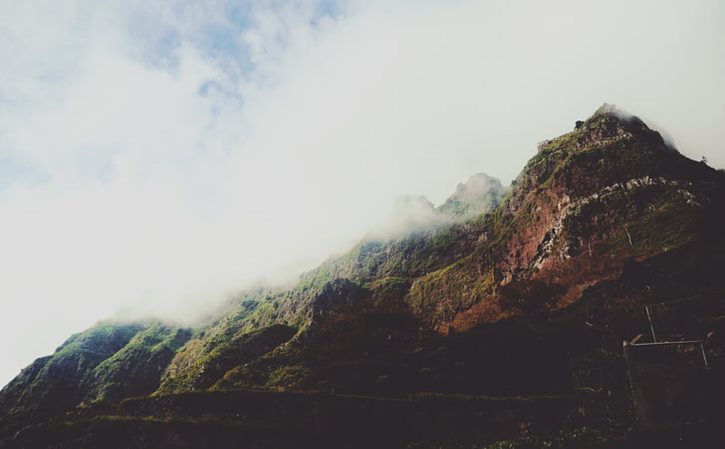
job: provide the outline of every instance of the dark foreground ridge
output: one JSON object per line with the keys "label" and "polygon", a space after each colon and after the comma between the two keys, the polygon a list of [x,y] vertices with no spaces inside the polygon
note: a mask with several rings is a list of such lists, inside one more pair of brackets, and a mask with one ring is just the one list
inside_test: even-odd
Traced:
{"label": "dark foreground ridge", "polygon": [[303,448],[307,447],[512,448],[719,448],[725,446],[725,307],[725,235],[725,174],[681,155],[641,121],[606,104],[569,133],[543,143],[508,190],[488,175],[475,175],[436,210],[421,198],[415,205],[430,208],[431,221],[400,237],[365,239],[345,255],[329,259],[288,290],[256,290],[239,295],[211,325],[184,330],[156,322],[100,324],[69,338],[53,355],[36,360],[0,392],[0,448]]}

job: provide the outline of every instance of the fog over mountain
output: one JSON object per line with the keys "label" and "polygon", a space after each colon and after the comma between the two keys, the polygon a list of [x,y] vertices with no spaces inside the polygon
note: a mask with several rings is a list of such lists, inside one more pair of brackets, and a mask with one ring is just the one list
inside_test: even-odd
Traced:
{"label": "fog over mountain", "polygon": [[[16,2],[0,0],[0,273],[0,384],[6,383],[34,358],[49,353],[71,333],[107,317],[157,317],[190,324],[209,314],[229,296],[252,284],[289,282],[333,253],[343,252],[387,222],[392,233],[421,220],[389,220],[401,195],[423,195],[438,207],[474,173],[484,172],[508,184],[536,151],[536,142],[568,131],[605,100],[636,113],[652,127],[677,138],[673,143],[685,156],[725,168],[724,106],[725,90],[725,4],[719,1],[611,1],[582,6],[581,2],[379,1],[318,1],[234,2],[225,0],[115,3],[87,0]],[[429,213],[423,202],[408,196],[410,213]]]}

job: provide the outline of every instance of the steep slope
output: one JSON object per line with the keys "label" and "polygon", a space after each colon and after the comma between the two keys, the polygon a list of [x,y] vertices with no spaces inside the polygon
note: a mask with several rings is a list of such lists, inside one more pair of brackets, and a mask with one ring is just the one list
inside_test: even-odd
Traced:
{"label": "steep slope", "polygon": [[31,422],[64,413],[79,406],[84,407],[114,403],[125,397],[150,393],[158,387],[160,377],[170,362],[174,354],[191,336],[190,330],[172,328],[158,323],[130,324],[106,322],[71,337],[58,348],[53,355],[38,359],[3,389],[0,395],[0,408],[3,412],[3,418],[22,423]]}
{"label": "steep slope", "polygon": [[[302,277],[291,290],[264,290],[241,295],[235,308],[212,324],[194,332],[154,325],[101,326],[69,339],[53,356],[37,360],[0,393],[0,402],[7,418],[33,423],[89,403],[115,405],[124,397],[153,393],[154,397],[202,398],[183,394],[209,390],[219,393],[238,389],[311,390],[401,398],[426,392],[473,395],[531,395],[537,397],[572,394],[579,383],[574,367],[583,365],[599,379],[593,388],[608,399],[573,411],[580,423],[626,422],[629,400],[624,383],[620,342],[643,331],[644,304],[695,295],[712,302],[725,292],[721,268],[725,262],[725,173],[684,157],[641,121],[606,104],[568,134],[540,144],[536,155],[528,162],[507,193],[496,179],[477,174],[459,188],[436,212],[451,219],[429,222],[404,236],[366,239],[345,255],[332,258]],[[715,317],[705,325],[703,336],[718,325]],[[156,401],[142,404],[154,413]]]}

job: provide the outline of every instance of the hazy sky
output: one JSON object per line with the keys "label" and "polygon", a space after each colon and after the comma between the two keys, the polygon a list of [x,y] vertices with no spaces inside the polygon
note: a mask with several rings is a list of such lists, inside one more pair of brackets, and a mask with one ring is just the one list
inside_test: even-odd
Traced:
{"label": "hazy sky", "polygon": [[234,291],[260,279],[282,281],[345,248],[380,223],[399,194],[424,194],[437,205],[473,172],[486,172],[508,183],[536,151],[536,142],[567,132],[604,102],[614,103],[667,131],[683,153],[698,160],[705,155],[713,166],[725,167],[725,1],[708,1],[397,1],[188,1],[0,0],[0,385],[6,382],[34,358],[52,352],[68,335],[123,310],[189,321]]}

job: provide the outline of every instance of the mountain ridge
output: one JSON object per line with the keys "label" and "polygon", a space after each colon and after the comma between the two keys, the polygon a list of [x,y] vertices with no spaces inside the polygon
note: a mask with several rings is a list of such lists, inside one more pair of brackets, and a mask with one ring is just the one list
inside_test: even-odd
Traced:
{"label": "mountain ridge", "polygon": [[[496,178],[475,175],[436,210],[455,218],[452,222],[420,228],[400,238],[367,238],[343,256],[333,257],[301,277],[298,285],[286,291],[262,290],[241,295],[233,309],[210,326],[193,330],[177,329],[158,323],[101,326],[78,335],[94,344],[112,344],[106,352],[94,354],[81,343],[74,351],[63,349],[35,362],[0,392],[0,402],[10,429],[55,418],[75,409],[112,408],[129,396],[164,396],[194,392],[251,389],[306,391],[311,390],[395,396],[431,391],[466,394],[558,394],[570,390],[567,358],[575,354],[602,359],[609,376],[622,358],[605,353],[640,330],[643,304],[688,291],[710,297],[725,292],[725,284],[717,279],[716,266],[725,260],[725,241],[719,231],[724,225],[725,174],[684,157],[639,119],[606,104],[567,134],[543,142],[506,192]],[[510,362],[508,352],[516,351],[525,360]],[[538,379],[526,373],[538,366]],[[691,266],[678,266],[678,260],[688,260]],[[150,369],[133,369],[140,364]]]}

